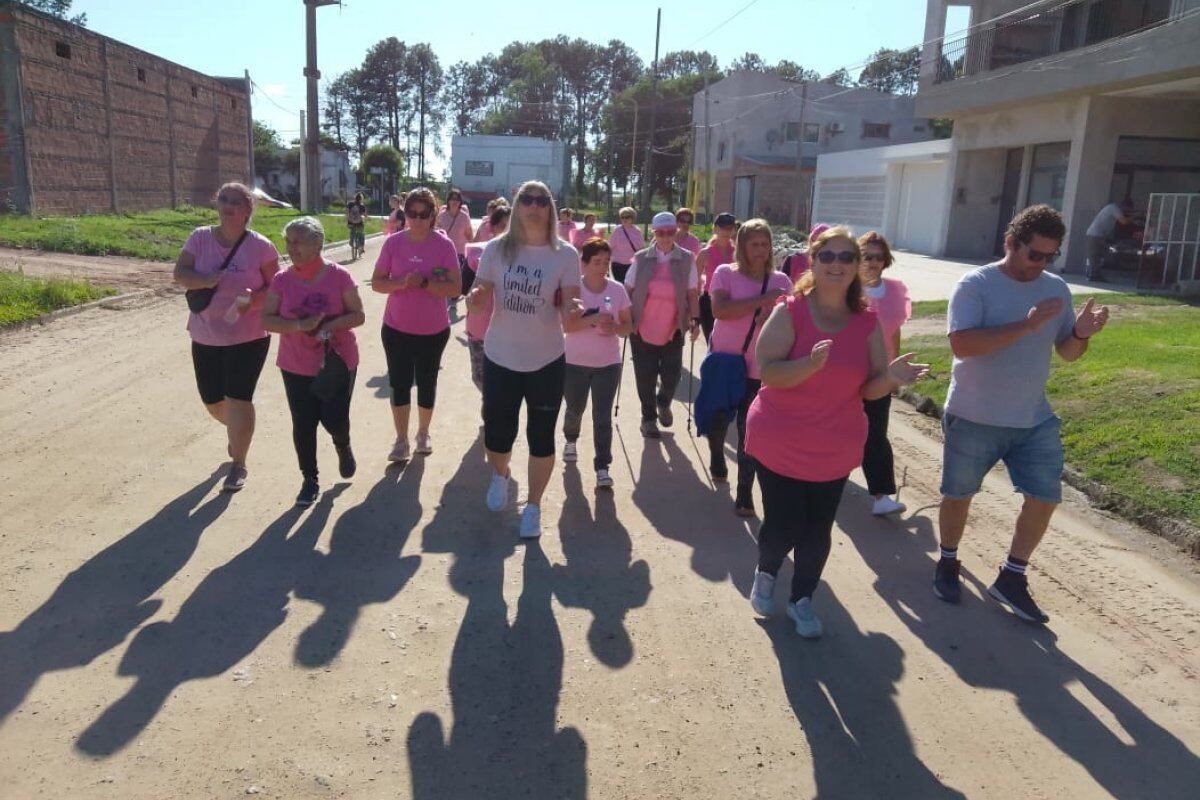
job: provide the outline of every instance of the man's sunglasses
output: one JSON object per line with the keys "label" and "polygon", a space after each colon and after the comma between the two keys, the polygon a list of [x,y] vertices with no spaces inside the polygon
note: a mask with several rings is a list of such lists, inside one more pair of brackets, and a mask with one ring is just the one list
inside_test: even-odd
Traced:
{"label": "man's sunglasses", "polygon": [[849,250],[836,252],[825,250],[821,250],[816,255],[816,260],[823,264],[831,264],[837,261],[843,264],[851,264],[857,261],[858,257],[854,252]]}
{"label": "man's sunglasses", "polygon": [[529,206],[537,205],[540,208],[545,208],[549,206],[551,201],[550,197],[543,195],[522,194],[518,196],[518,200],[522,205]]}
{"label": "man's sunglasses", "polygon": [[411,209],[405,209],[405,216],[409,219],[429,220],[433,215],[433,210],[426,210],[421,212]]}
{"label": "man's sunglasses", "polygon": [[1026,244],[1027,256],[1029,260],[1035,263],[1052,263],[1060,255],[1061,251],[1057,250],[1049,253],[1036,250]]}

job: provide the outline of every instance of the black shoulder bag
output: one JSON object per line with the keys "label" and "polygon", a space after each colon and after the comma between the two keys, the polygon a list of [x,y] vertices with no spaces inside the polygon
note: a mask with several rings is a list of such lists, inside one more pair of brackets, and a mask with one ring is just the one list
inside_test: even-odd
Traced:
{"label": "black shoulder bag", "polygon": [[321,367],[310,386],[311,393],[323,402],[329,402],[344,395],[349,385],[350,379],[350,371],[345,361],[332,347],[330,341],[326,340],[324,344],[324,354]]}
{"label": "black shoulder bag", "polygon": [[[199,314],[206,310],[211,303],[216,291],[215,286],[196,289],[190,289],[185,292],[186,301],[190,311]],[[237,251],[247,236],[249,231],[245,230],[233,245],[216,274],[219,275],[227,269]]]}

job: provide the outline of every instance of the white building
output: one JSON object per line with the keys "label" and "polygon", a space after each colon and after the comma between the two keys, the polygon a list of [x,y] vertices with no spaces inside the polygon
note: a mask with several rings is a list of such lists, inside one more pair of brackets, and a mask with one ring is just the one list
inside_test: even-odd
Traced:
{"label": "white building", "polygon": [[[356,177],[350,166],[348,152],[344,150],[322,148],[320,151],[321,165],[322,199],[327,202],[350,197],[358,190]],[[299,174],[296,169],[282,167],[268,170],[259,184],[267,193],[279,199],[287,199],[299,205]]]}
{"label": "white building", "polygon": [[486,201],[498,196],[510,198],[518,187],[527,180],[539,180],[547,184],[557,199],[561,198],[568,183],[569,162],[565,143],[532,137],[499,135],[480,135],[464,136],[454,135],[451,144],[451,185],[461,189],[466,200]]}

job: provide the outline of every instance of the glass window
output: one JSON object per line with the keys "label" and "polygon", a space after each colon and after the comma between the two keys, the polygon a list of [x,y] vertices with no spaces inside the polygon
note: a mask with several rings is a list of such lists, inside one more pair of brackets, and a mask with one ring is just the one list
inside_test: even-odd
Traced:
{"label": "glass window", "polygon": [[1034,147],[1028,199],[1029,205],[1045,203],[1062,212],[1068,165],[1070,154],[1070,141],[1038,145]]}
{"label": "glass window", "polygon": [[818,143],[820,134],[820,123],[804,123],[803,141],[806,143]]}

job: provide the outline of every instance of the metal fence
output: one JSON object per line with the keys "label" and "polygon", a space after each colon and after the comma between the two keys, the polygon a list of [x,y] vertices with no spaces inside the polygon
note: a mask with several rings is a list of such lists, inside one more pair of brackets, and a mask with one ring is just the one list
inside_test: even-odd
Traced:
{"label": "metal fence", "polygon": [[1138,288],[1171,288],[1183,282],[1196,281],[1200,276],[1197,267],[1200,256],[1200,194],[1168,193],[1156,193],[1150,195],[1140,257],[1137,284]]}

